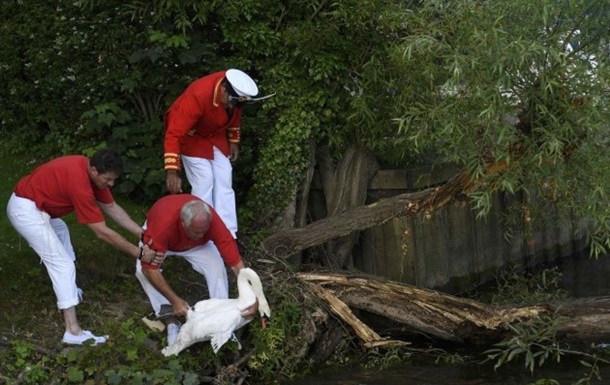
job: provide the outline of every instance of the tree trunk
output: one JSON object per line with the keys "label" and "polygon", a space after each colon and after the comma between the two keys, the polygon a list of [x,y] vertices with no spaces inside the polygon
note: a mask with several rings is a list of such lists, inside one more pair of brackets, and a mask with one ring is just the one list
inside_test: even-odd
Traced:
{"label": "tree trunk", "polygon": [[[285,258],[305,249],[325,243],[334,239],[384,223],[394,218],[407,215],[413,215],[423,212],[437,210],[450,202],[463,200],[465,195],[478,189],[478,181],[473,180],[465,173],[460,173],[439,187],[431,188],[413,193],[407,193],[384,199],[370,205],[360,206],[314,222],[302,228],[283,230],[276,232],[262,241],[261,247],[272,256],[280,258]],[[495,163],[487,167],[486,174],[500,172],[506,168],[506,163]]]}
{"label": "tree trunk", "polygon": [[311,185],[313,178],[316,165],[316,160],[315,155],[317,146],[315,141],[312,137],[309,141],[310,148],[309,165],[305,176],[299,190],[296,201],[296,212],[294,224],[294,227],[299,228],[305,226],[307,222],[309,195]]}
{"label": "tree trunk", "polygon": [[570,340],[585,342],[599,341],[610,337],[610,297],[589,298],[527,306],[518,306],[496,307],[468,299],[461,298],[435,291],[363,275],[323,273],[299,273],[298,277],[319,297],[327,303],[334,314],[351,327],[366,347],[390,347],[410,344],[412,342],[380,335],[355,315],[354,311],[365,311],[384,318],[386,326],[390,321],[399,324],[413,336],[425,336],[456,343],[462,343],[468,340],[488,341],[500,338],[504,333],[503,326],[536,318],[545,314],[555,314],[566,318],[559,326],[557,331]]}
{"label": "tree trunk", "polygon": [[[332,162],[328,147],[324,146],[318,149],[316,159],[319,166],[326,206],[327,216],[333,217],[357,207],[364,205],[366,199],[368,183],[378,170],[378,166],[374,154],[367,148],[352,144],[335,167]],[[352,250],[359,237],[358,228],[354,230],[331,239],[326,242],[326,259],[325,263],[329,268],[340,269],[344,267],[345,263],[351,255]]]}

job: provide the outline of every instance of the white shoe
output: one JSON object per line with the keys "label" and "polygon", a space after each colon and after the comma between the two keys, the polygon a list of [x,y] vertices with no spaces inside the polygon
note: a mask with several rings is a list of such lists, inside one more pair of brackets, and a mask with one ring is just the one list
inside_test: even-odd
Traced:
{"label": "white shoe", "polygon": [[63,343],[75,345],[89,345],[94,346],[106,342],[108,336],[97,336],[93,335],[90,331],[86,330],[82,330],[81,335],[74,335],[66,331],[64,334],[62,341]]}
{"label": "white shoe", "polygon": [[167,325],[167,336],[168,346],[173,344],[177,339],[180,331],[181,325],[180,323],[171,323]]}

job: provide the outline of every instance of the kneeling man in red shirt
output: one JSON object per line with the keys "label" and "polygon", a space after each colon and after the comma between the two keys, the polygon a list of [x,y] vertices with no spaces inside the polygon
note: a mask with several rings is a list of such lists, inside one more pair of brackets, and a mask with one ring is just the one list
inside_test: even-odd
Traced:
{"label": "kneeling man in red shirt", "polygon": [[[206,280],[210,298],[228,299],[228,279],[225,264],[237,275],[245,266],[239,253],[236,241],[214,209],[199,198],[190,194],[176,194],[163,197],[153,204],[147,215],[142,242],[154,250],[168,257],[174,255],[182,257],[190,263],[194,270],[203,275]],[[138,260],[136,264],[136,275],[148,297],[156,314],[160,315],[161,307],[171,305],[174,316],[185,316],[190,305],[174,291],[164,277],[158,264],[152,264]],[[173,343],[179,332],[180,323],[173,317],[166,319],[169,346]],[[256,305],[244,311],[244,317],[255,316],[257,309]]]}

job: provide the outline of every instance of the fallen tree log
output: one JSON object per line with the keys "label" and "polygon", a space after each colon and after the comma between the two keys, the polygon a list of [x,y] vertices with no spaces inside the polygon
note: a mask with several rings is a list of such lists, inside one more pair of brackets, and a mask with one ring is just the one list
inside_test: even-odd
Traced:
{"label": "fallen tree log", "polygon": [[561,324],[558,331],[564,334],[566,338],[570,340],[589,341],[609,340],[610,336],[610,296],[603,296],[601,297],[581,298],[558,302],[549,304],[549,310],[567,318],[565,322]]}
{"label": "fallen tree log", "polygon": [[343,273],[300,273],[296,276],[313,290],[311,291],[328,303],[331,310],[344,322],[352,327],[357,335],[366,347],[382,346],[386,347],[406,345],[411,342],[381,336],[354,314],[351,309],[368,312],[400,324],[414,335],[419,334],[450,342],[459,343],[467,340],[498,337],[503,334],[505,325],[536,319],[542,315],[555,314],[565,320],[559,324],[557,332],[568,339],[586,342],[606,339],[610,337],[610,297],[587,298],[525,306],[514,306],[496,307],[469,299],[461,298],[433,290],[424,289],[368,276]]}
{"label": "fallen tree log", "polygon": [[[286,258],[306,249],[352,233],[385,223],[393,218],[436,210],[453,201],[460,201],[469,193],[475,191],[479,186],[479,182],[471,179],[466,173],[459,173],[441,186],[411,193],[407,193],[384,199],[369,205],[361,206],[349,210],[311,223],[303,227],[283,230],[278,231],[263,240],[261,244],[263,251],[269,255],[278,258]],[[486,173],[491,174],[503,171],[507,166],[502,162],[488,165]]]}

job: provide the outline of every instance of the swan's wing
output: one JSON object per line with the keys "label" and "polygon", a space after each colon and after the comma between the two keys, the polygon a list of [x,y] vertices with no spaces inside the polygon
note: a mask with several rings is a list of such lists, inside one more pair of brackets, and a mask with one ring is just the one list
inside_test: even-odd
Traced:
{"label": "swan's wing", "polygon": [[218,350],[232,337],[233,333],[232,331],[223,331],[225,332],[214,335],[211,341],[211,343],[214,353],[217,354]]}
{"label": "swan's wing", "polygon": [[191,343],[205,341],[210,339],[216,327],[214,318],[210,317],[206,317],[206,313],[198,312],[189,312],[189,316],[186,323],[182,325],[178,340],[184,334],[184,338],[194,342]]}
{"label": "swan's wing", "polygon": [[211,334],[211,344],[215,355],[221,347],[232,337],[234,330],[240,327],[243,318],[239,309],[234,307],[214,314],[214,329]]}

